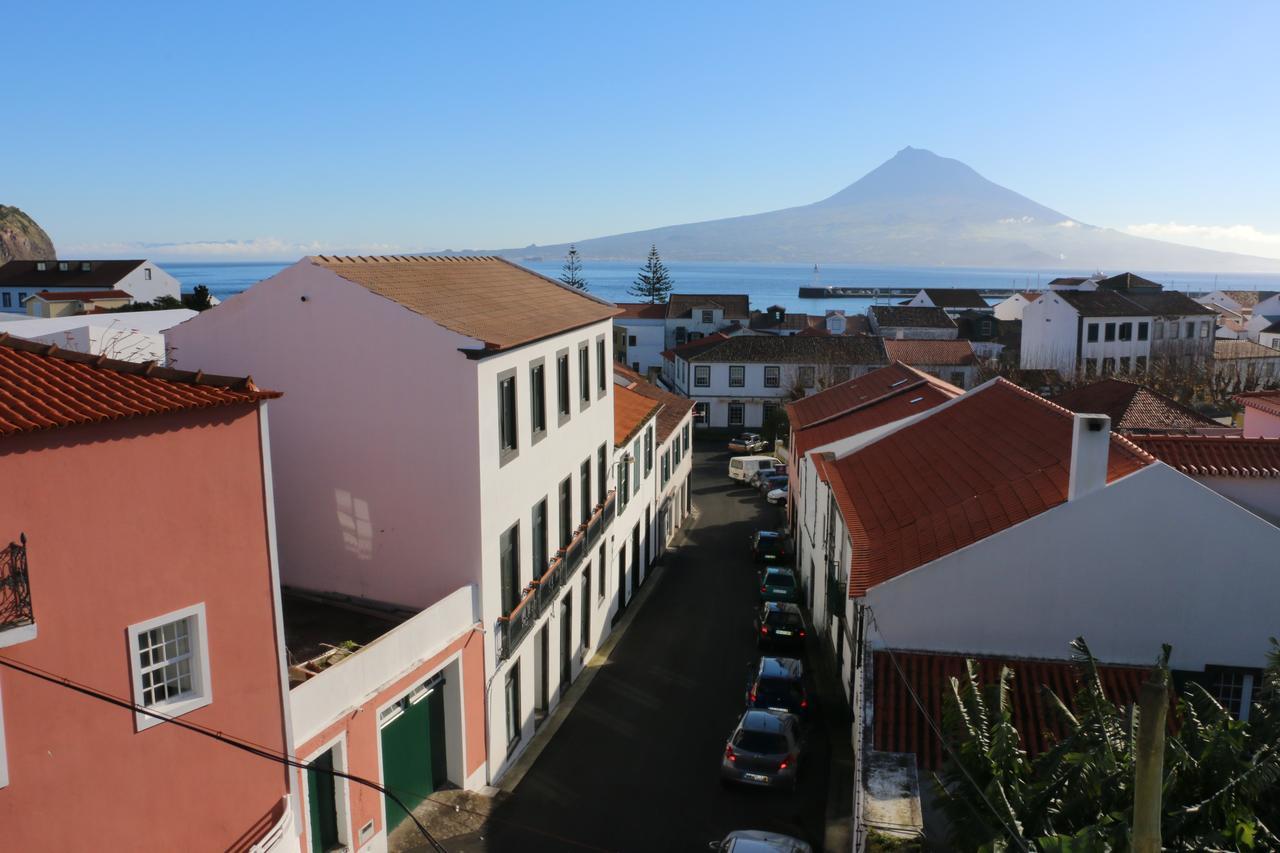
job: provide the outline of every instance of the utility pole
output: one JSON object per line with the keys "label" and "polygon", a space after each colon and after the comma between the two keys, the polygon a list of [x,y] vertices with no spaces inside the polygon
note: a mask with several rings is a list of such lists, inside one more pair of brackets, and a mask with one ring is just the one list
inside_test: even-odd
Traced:
{"label": "utility pole", "polygon": [[1163,759],[1168,702],[1167,671],[1163,666],[1151,672],[1151,676],[1141,687],[1138,710],[1139,720],[1135,766],[1135,786],[1132,839],[1134,853],[1161,853],[1161,834]]}

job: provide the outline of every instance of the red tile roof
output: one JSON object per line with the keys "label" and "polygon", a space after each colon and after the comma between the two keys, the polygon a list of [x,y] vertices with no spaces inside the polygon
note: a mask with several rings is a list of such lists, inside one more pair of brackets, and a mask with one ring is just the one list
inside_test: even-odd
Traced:
{"label": "red tile roof", "polygon": [[397,303],[451,331],[483,342],[484,348],[471,354],[505,350],[614,317],[619,310],[611,303],[500,258],[484,256],[384,256],[356,257],[312,256],[304,260]]}
{"label": "red tile roof", "polygon": [[153,363],[134,363],[59,349],[55,346],[13,338],[6,333],[0,335],[0,435],[5,435],[192,409],[251,403],[281,396],[278,392],[259,389],[250,378],[222,377],[158,367]]}
{"label": "red tile roof", "polygon": [[1246,407],[1254,408],[1265,413],[1280,416],[1280,390],[1263,391],[1238,394],[1235,399]]}
{"label": "red tile roof", "polygon": [[664,303],[616,303],[618,308],[623,310],[618,316],[619,319],[655,319],[660,320],[665,319],[668,306]]}
{"label": "red tile roof", "polygon": [[620,363],[614,363],[614,371],[616,375],[624,377],[628,382],[627,389],[663,404],[657,415],[657,442],[660,444],[666,440],[692,410],[695,404],[693,400],[667,391],[650,382]]}
{"label": "red tile roof", "polygon": [[1167,464],[1189,475],[1231,477],[1280,477],[1280,438],[1249,438],[1221,435],[1143,435],[1131,437],[1136,445]]}
{"label": "red tile roof", "polygon": [[109,300],[114,299],[132,299],[131,294],[121,290],[111,290],[69,291],[52,292],[48,291],[37,292],[34,296],[48,302]]}
{"label": "red tile roof", "polygon": [[722,308],[724,320],[740,319],[745,320],[750,317],[749,297],[745,294],[682,294],[672,293],[669,297],[666,316],[673,319],[687,317],[691,318],[694,310],[706,308]]}
{"label": "red tile roof", "polygon": [[[919,767],[935,771],[944,763],[945,751],[906,687],[908,683],[935,722],[942,719],[943,698],[950,690],[950,677],[966,679],[965,655],[907,652],[894,650],[892,659],[887,651],[875,651],[873,666],[872,748],[882,751],[915,753]],[[1047,686],[1074,711],[1074,698],[1081,685],[1075,666],[1069,661],[987,658],[976,658],[983,684],[997,684],[1001,669],[1007,665],[1014,673],[1011,689],[1012,717],[1025,749],[1035,756],[1050,747],[1053,737],[1064,734],[1040,689]],[[1147,671],[1141,667],[1102,665],[1096,667],[1108,700],[1123,707],[1136,702]],[[900,677],[893,659],[904,672]]]}
{"label": "red tile roof", "polygon": [[690,341],[667,350],[662,353],[663,360],[673,360],[676,355],[687,360],[700,353],[730,339],[729,335],[718,331],[701,338]]}
{"label": "red tile roof", "polygon": [[[859,598],[870,588],[1066,502],[1073,426],[1072,413],[1000,378],[938,407],[926,417],[894,431],[832,464],[832,489],[853,542],[848,594]],[[1151,463],[1153,458],[1120,435],[1113,433],[1107,481],[1118,479]]]}
{"label": "red tile roof", "polygon": [[977,362],[970,340],[947,340],[892,339],[886,337],[884,345],[889,358],[913,365],[933,365],[966,366]]}
{"label": "red tile roof", "polygon": [[638,434],[643,426],[660,408],[662,404],[631,389],[615,384],[613,389],[614,417],[614,446],[622,446]]}
{"label": "red tile roof", "polygon": [[1223,429],[1221,424],[1139,384],[1114,378],[1108,378],[1066,391],[1053,397],[1053,402],[1075,412],[1106,414],[1110,417],[1112,428],[1124,431],[1187,431],[1199,429]]}

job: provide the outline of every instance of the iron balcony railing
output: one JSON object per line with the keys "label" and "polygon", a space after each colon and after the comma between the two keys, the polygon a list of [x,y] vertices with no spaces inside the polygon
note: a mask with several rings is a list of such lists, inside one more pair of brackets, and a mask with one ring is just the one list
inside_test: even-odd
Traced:
{"label": "iron balcony railing", "polygon": [[612,523],[616,513],[616,490],[610,492],[604,504],[603,511],[603,524],[605,528]]}
{"label": "iron balcony railing", "polygon": [[826,602],[827,618],[832,619],[844,614],[848,597],[848,586],[847,582],[837,577],[827,577]]}
{"label": "iron balcony railing", "polygon": [[12,542],[0,551],[0,631],[32,624],[34,619],[28,576],[26,537],[23,533],[16,543]]}
{"label": "iron balcony railing", "polygon": [[507,660],[530,631],[540,615],[537,600],[537,586],[532,584],[523,597],[509,615],[498,618],[498,661]]}

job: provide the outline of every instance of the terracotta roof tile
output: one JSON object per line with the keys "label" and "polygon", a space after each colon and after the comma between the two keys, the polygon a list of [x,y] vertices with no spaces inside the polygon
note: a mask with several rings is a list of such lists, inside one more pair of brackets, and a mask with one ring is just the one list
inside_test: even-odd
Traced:
{"label": "terracotta roof tile", "polygon": [[[915,703],[910,691],[914,691],[934,721],[942,719],[943,697],[950,692],[950,678],[966,679],[967,675],[965,655],[894,650],[891,658],[887,650],[873,653],[873,681],[872,748],[882,751],[913,753],[922,769],[936,770],[944,763],[944,747]],[[1081,685],[1075,666],[1070,661],[975,657],[983,684],[997,683],[1001,669],[1007,666],[1015,673],[1011,687],[1012,720],[1022,739],[1022,747],[1034,756],[1046,750],[1063,732],[1044,698],[1042,687],[1048,687],[1072,709]],[[1146,674],[1144,667],[1100,665],[1096,668],[1108,699],[1121,707],[1136,702]]]}
{"label": "terracotta roof tile", "polygon": [[861,336],[832,336],[826,337],[754,335],[743,335],[730,338],[686,358],[692,362],[722,362],[745,363],[834,365],[875,364],[880,365],[888,362],[880,338]]}
{"label": "terracotta roof tile", "polygon": [[955,328],[955,324],[951,317],[940,307],[893,305],[876,305],[869,308],[870,314],[875,320],[877,326],[923,328]]}
{"label": "terracotta roof tile", "polygon": [[950,288],[927,288],[923,291],[937,308],[990,308],[978,289]]}
{"label": "terracotta roof tile", "polygon": [[1218,339],[1214,340],[1214,360],[1227,360],[1257,358],[1280,358],[1280,350],[1265,346],[1249,340],[1239,340]]}
{"label": "terracotta roof tile", "polygon": [[623,446],[639,433],[644,424],[659,410],[662,404],[626,387],[616,385],[613,389],[614,419],[614,440],[615,447]]}
{"label": "terracotta roof tile", "polygon": [[[856,598],[875,586],[1066,501],[1073,418],[1070,412],[1002,379],[998,379],[934,409],[928,416],[896,430],[832,464],[832,491],[852,537],[849,594]],[[1107,480],[1115,480],[1151,463],[1152,457],[1119,435],[1113,433]]]}
{"label": "terracotta roof tile", "polygon": [[667,304],[666,317],[674,319],[690,317],[693,310],[700,308],[722,308],[725,319],[748,320],[750,316],[749,297],[744,294],[682,294],[672,293]]}
{"label": "terracotta roof tile", "polygon": [[965,366],[977,363],[971,342],[967,340],[946,340],[890,339],[886,338],[884,342],[886,352],[890,358],[911,365],[934,365]]}
{"label": "terracotta roof tile", "polygon": [[1084,291],[1080,292],[1057,290],[1051,295],[1072,306],[1082,317],[1131,316],[1152,316],[1152,312],[1118,292],[1110,290]]}
{"label": "terracotta roof tile", "polygon": [[448,256],[392,256],[350,257],[315,256],[304,259],[432,320],[444,328],[481,341],[485,351],[505,350],[613,317],[619,313],[615,305],[498,257]]}
{"label": "terracotta roof tile", "polygon": [[1221,424],[1139,384],[1113,378],[1108,378],[1061,393],[1052,398],[1053,402],[1075,412],[1106,414],[1110,417],[1113,429],[1124,431],[1157,431],[1161,432],[1203,429],[1223,429]]}
{"label": "terracotta roof tile", "polygon": [[624,376],[630,383],[626,389],[658,402],[662,405],[657,417],[657,440],[659,444],[666,441],[694,407],[696,401],[667,391],[650,382],[621,364],[615,363],[614,368],[615,374]]}
{"label": "terracotta roof tile", "polygon": [[664,303],[616,303],[621,312],[618,316],[619,319],[654,319],[661,320],[666,317],[667,307]]}
{"label": "terracotta roof tile", "polygon": [[14,338],[0,333],[0,435],[6,435],[191,409],[253,403],[281,395],[257,388],[250,378],[221,377],[157,367],[154,363],[139,363],[113,360],[93,355],[61,350],[54,346]]}
{"label": "terracotta roof tile", "polygon": [[1211,435],[1146,435],[1133,437],[1134,443],[1168,465],[1189,475],[1246,478],[1280,477],[1280,438],[1246,438],[1239,436]]}
{"label": "terracotta roof tile", "polygon": [[793,429],[802,430],[894,396],[906,388],[916,388],[929,383],[947,392],[948,397],[961,395],[962,390],[901,363],[894,363],[787,404],[788,416]]}
{"label": "terracotta roof tile", "polygon": [[665,360],[672,360],[676,355],[690,361],[693,357],[717,346],[725,341],[730,340],[730,336],[718,331],[705,337],[693,340],[664,351],[662,355]]}
{"label": "terracotta roof tile", "polygon": [[1250,392],[1237,395],[1235,399],[1243,405],[1270,414],[1280,417],[1280,390],[1271,390],[1267,391]]}

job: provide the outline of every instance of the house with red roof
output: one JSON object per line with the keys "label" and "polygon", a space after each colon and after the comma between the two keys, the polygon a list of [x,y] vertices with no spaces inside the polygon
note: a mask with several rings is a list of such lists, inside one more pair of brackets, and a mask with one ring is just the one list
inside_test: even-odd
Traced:
{"label": "house with red roof", "polygon": [[[0,335],[0,472],[7,486],[0,497],[0,631],[0,816],[6,850],[181,850],[193,847],[238,851],[298,850],[298,825],[290,805],[293,775],[281,762],[290,749],[275,541],[267,403],[280,396],[249,379],[183,371],[90,355]],[[264,758],[206,736],[212,732],[268,752]]]}
{"label": "house with red roof", "polygon": [[1246,437],[1255,438],[1261,437],[1280,438],[1280,390],[1270,390],[1246,393],[1237,395],[1236,400],[1243,405],[1243,432]]}

